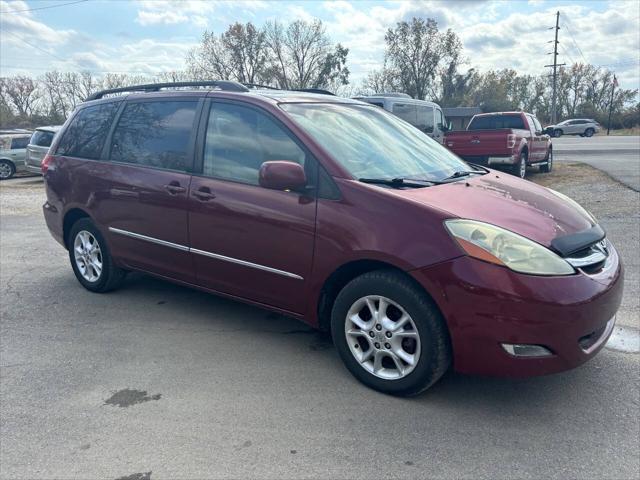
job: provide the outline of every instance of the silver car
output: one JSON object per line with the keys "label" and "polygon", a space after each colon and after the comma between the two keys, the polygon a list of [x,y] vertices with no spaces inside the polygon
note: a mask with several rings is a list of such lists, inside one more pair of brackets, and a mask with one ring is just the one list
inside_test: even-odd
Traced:
{"label": "silver car", "polygon": [[25,162],[27,171],[40,174],[41,172],[41,164],[42,160],[47,153],[50,146],[56,134],[62,126],[47,126],[37,128],[33,133],[27,147],[26,159]]}
{"label": "silver car", "polygon": [[554,125],[549,126],[544,130],[554,137],[560,137],[563,135],[578,135],[586,137],[590,137],[600,131],[601,127],[599,123],[592,119],[569,119]]}
{"label": "silver car", "polygon": [[26,148],[29,142],[30,134],[7,134],[5,135],[0,135],[0,180],[5,180],[11,178],[17,171],[21,171],[25,169]]}

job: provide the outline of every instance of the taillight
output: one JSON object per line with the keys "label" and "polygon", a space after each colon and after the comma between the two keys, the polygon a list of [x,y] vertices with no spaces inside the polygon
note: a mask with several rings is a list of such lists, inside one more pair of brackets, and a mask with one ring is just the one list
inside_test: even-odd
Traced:
{"label": "taillight", "polygon": [[508,134],[507,139],[507,148],[513,148],[515,145],[516,139],[516,135],[514,134]]}
{"label": "taillight", "polygon": [[45,175],[49,168],[49,167],[53,161],[53,156],[50,154],[46,154],[41,163],[41,171],[42,175]]}

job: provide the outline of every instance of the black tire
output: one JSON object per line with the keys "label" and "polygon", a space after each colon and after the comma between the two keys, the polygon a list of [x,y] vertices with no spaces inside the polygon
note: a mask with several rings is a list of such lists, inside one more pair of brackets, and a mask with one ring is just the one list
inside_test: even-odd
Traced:
{"label": "black tire", "polygon": [[517,163],[511,167],[510,172],[513,175],[523,179],[526,177],[526,173],[527,161],[528,156],[526,151],[522,151],[520,155],[519,159]]}
{"label": "black tire", "polygon": [[[361,275],[350,282],[341,290],[333,306],[331,322],[333,340],[337,350],[346,367],[356,378],[369,387],[381,392],[401,396],[416,395],[433,385],[447,370],[451,363],[451,349],[448,329],[438,309],[431,299],[407,277],[402,273],[391,270],[378,270]],[[393,379],[380,378],[364,368],[351,351],[345,331],[348,311],[356,301],[370,295],[379,295],[389,299],[401,306],[410,316],[416,328],[420,343],[420,352],[412,371],[401,378]]]}
{"label": "black tire", "polygon": [[584,136],[588,137],[592,137],[593,136],[595,132],[593,128],[587,128],[584,133]]}
{"label": "black tire", "polygon": [[0,161],[0,180],[6,180],[12,178],[16,172],[16,168],[13,162],[4,159]]}
{"label": "black tire", "polygon": [[558,138],[562,136],[563,135],[563,131],[560,129],[555,129],[553,132],[553,136],[556,138]]}
{"label": "black tire", "polygon": [[[77,279],[87,290],[98,293],[104,293],[115,289],[119,287],[126,276],[126,272],[115,265],[109,251],[107,243],[99,230],[89,218],[80,218],[71,228],[68,237],[67,247],[72,268]],[[102,270],[95,281],[90,281],[84,277],[79,268],[75,259],[74,246],[76,238],[80,232],[87,232],[91,234],[98,243],[100,250],[100,255],[102,262]]]}
{"label": "black tire", "polygon": [[549,173],[552,171],[553,167],[553,150],[549,149],[546,160],[547,163],[540,166],[540,171],[543,173]]}

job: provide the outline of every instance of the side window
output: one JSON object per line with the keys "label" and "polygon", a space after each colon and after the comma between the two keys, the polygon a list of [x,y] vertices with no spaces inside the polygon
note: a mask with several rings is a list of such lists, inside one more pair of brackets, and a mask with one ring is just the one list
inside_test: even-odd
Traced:
{"label": "side window", "polygon": [[543,129],[540,123],[536,117],[531,117],[533,120],[535,127],[536,132],[542,132],[543,130]]}
{"label": "side window", "polygon": [[27,146],[29,142],[29,137],[20,137],[16,138],[13,138],[11,144],[11,148],[12,150],[17,149],[25,149]]}
{"label": "side window", "polygon": [[185,171],[191,168],[192,161],[191,144],[195,134],[194,124],[197,105],[197,101],[147,101],[129,103],[125,108],[119,120],[113,135],[111,151],[111,160],[121,162],[174,170]]}
{"label": "side window", "polygon": [[56,151],[56,155],[62,155],[78,157],[90,159],[99,159],[114,116],[120,103],[114,102],[110,102],[83,108],[77,113],[64,133]]}
{"label": "side window", "polygon": [[434,111],[432,107],[420,105],[416,107],[417,113],[417,119],[416,126],[424,132],[428,133],[432,133],[434,130]]}
{"label": "side window", "polygon": [[411,124],[412,125],[416,126],[418,122],[417,119],[417,110],[416,105],[399,103],[395,103],[392,108],[392,113]]}
{"label": "side window", "polygon": [[440,109],[436,109],[436,121],[438,129],[438,130],[443,131],[444,129],[445,124],[445,120],[442,112]]}
{"label": "side window", "polygon": [[306,161],[306,154],[282,127],[267,115],[251,108],[231,104],[213,103],[210,110],[204,150],[203,175],[255,185],[259,184],[259,169],[265,161],[286,160],[296,162],[303,166],[310,182],[317,174],[311,163]]}

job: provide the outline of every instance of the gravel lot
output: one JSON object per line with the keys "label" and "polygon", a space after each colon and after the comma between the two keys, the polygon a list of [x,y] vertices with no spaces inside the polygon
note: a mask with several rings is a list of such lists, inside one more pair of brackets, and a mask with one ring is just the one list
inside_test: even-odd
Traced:
{"label": "gravel lot", "polygon": [[[606,348],[592,361],[571,372],[522,381],[448,374],[437,386],[415,399],[397,399],[374,392],[354,381],[340,363],[328,337],[314,332],[295,320],[139,275],[130,275],[122,290],[99,296],[83,290],[73,276],[64,250],[49,237],[40,210],[45,197],[40,179],[17,179],[0,184],[0,478],[129,478],[133,480],[171,478],[383,478],[448,477],[467,478],[639,478],[639,355]],[[626,264],[626,288],[618,325],[639,327],[640,269],[638,255],[640,229],[639,194],[589,166],[560,162],[552,175],[532,175],[530,179],[566,193],[588,208],[604,225]]]}

